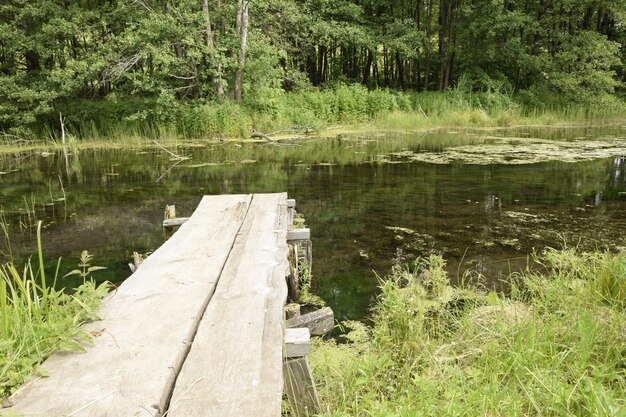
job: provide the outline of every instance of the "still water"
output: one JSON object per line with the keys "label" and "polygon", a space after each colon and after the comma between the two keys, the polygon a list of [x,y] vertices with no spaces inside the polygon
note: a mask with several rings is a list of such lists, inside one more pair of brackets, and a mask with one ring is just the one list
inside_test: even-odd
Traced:
{"label": "still water", "polygon": [[[43,247],[52,269],[61,256],[61,275],[74,268],[83,249],[95,255],[91,264],[108,267],[93,277],[119,283],[131,273],[128,267],[133,252],[148,253],[164,242],[161,224],[165,204],[175,204],[179,216],[190,215],[203,194],[270,192],[287,191],[312,231],[314,250],[314,290],[335,310],[338,320],[363,317],[376,294],[377,276],[386,274],[393,260],[438,254],[447,259],[451,280],[457,280],[467,271],[483,274],[489,286],[498,286],[498,277],[528,266],[528,255],[547,246],[576,245],[586,250],[599,249],[618,250],[626,245],[626,126],[590,129],[522,129],[503,131],[443,131],[419,134],[379,134],[256,144],[192,142],[171,149],[192,159],[180,162],[156,147],[140,149],[124,148],[48,154],[39,152],[0,155],[0,200],[11,235],[11,247],[1,242],[2,260],[7,261],[11,255],[20,261],[35,250],[35,222],[44,220]],[[71,287],[76,282],[65,277],[60,285]]]}

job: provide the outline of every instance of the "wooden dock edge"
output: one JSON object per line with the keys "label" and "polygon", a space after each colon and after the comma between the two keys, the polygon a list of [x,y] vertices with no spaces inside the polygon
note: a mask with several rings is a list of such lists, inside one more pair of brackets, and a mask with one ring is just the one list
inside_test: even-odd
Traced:
{"label": "wooden dock edge", "polygon": [[316,414],[321,410],[321,406],[318,393],[316,388],[308,358],[308,354],[310,350],[310,334],[308,328],[285,329],[285,358],[283,367],[284,387],[292,413],[296,416],[310,416]]}
{"label": "wooden dock edge", "polygon": [[331,308],[327,307],[301,316],[299,301],[300,293],[299,270],[305,267],[310,275],[312,263],[312,249],[311,232],[309,228],[292,228],[296,214],[296,199],[287,199],[289,228],[287,234],[287,241],[289,248],[289,259],[291,272],[287,279],[288,292],[291,303],[285,306],[285,338],[283,371],[284,385],[284,390],[291,408],[291,415],[298,417],[313,416],[321,411],[321,404],[308,358],[311,335],[321,336],[334,328],[334,315]]}
{"label": "wooden dock edge", "polygon": [[[322,336],[334,328],[334,315],[331,309],[327,307],[301,316],[299,312],[299,304],[297,308],[297,313],[293,313],[294,317],[287,317],[284,324],[284,349],[283,376],[284,392],[288,399],[293,415],[298,416],[309,416],[317,413],[322,409],[308,358],[310,350],[310,335]],[[296,214],[296,199],[287,199],[287,218],[288,228],[286,238],[289,249],[289,260],[291,271],[286,278],[287,282],[289,298],[293,301],[297,301],[299,297],[298,268],[311,268],[312,262],[312,251],[311,232],[309,228],[292,228]],[[184,224],[189,218],[185,217],[176,217],[175,206],[166,206],[164,219],[162,225],[165,230],[169,231]]]}

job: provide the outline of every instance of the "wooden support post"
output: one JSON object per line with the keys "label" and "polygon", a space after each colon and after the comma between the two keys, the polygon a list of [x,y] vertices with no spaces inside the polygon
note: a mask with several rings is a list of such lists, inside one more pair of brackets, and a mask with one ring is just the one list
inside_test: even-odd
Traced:
{"label": "wooden support post", "polygon": [[289,273],[287,277],[288,294],[288,298],[293,302],[298,302],[300,297],[300,293],[299,274],[298,275],[299,265],[298,246],[293,244],[289,244],[289,251],[288,255],[289,265]]}
{"label": "wooden support post", "polygon": [[300,247],[300,256],[302,261],[305,262],[308,268],[312,268],[312,241],[310,239],[297,241],[297,245]]}
{"label": "wooden support post", "polygon": [[168,222],[176,218],[176,210],[175,205],[166,205],[164,211],[163,232],[165,240],[168,240],[172,236],[174,232],[171,227],[166,226],[166,222]]}
{"label": "wooden support post", "polygon": [[285,329],[285,344],[284,357],[289,358],[308,356],[310,349],[310,333],[308,328],[305,327],[301,328],[291,328]]}
{"label": "wooden support post", "polygon": [[310,229],[308,228],[302,228],[298,229],[294,229],[288,230],[287,235],[287,241],[311,240],[310,239]]}
{"label": "wooden support post", "polygon": [[167,205],[165,206],[164,215],[164,219],[171,219],[176,218],[176,210],[175,205]]}
{"label": "wooden support post", "polygon": [[292,415],[299,417],[307,416],[311,416],[318,413],[321,408],[320,402],[307,356],[310,348],[310,337],[308,329],[287,329],[285,334],[286,338],[285,349],[285,359],[283,368],[285,391],[292,409]]}
{"label": "wooden support post", "polygon": [[307,328],[310,332],[311,335],[317,336],[321,336],[327,333],[333,329],[335,324],[334,321],[334,313],[330,307],[325,307],[310,313],[294,317],[286,320],[286,325],[289,329],[296,328]]}
{"label": "wooden support post", "polygon": [[294,199],[287,199],[287,215],[288,221],[287,225],[292,226],[295,218],[296,213],[295,208],[296,204],[296,200]]}
{"label": "wooden support post", "polygon": [[286,319],[290,319],[295,317],[300,316],[301,312],[300,311],[300,305],[297,303],[291,303],[286,305],[285,305],[284,309],[285,313],[285,317]]}
{"label": "wooden support post", "polygon": [[[288,232],[288,242],[291,246],[295,246],[298,248],[297,251],[298,258],[306,263],[310,268],[312,265],[312,242],[310,239],[310,234],[309,229],[293,229]],[[295,237],[297,232],[301,230],[307,231],[301,235],[302,237],[309,236],[309,237],[301,239],[297,238],[289,239],[290,235]]]}

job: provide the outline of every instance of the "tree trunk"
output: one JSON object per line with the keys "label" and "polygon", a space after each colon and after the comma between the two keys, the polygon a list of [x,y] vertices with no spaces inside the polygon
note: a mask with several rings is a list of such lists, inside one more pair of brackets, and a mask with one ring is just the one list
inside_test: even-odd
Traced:
{"label": "tree trunk", "polygon": [[363,84],[369,88],[370,87],[370,73],[374,55],[374,53],[368,49],[365,49],[366,58],[366,62],[363,68]]}
{"label": "tree trunk", "polygon": [[378,60],[375,60],[373,64],[373,68],[372,73],[373,71],[373,77],[375,85],[371,86],[377,88],[379,87],[381,83],[380,80],[380,76],[378,66]]}
{"label": "tree trunk", "polygon": [[384,44],[383,47],[383,80],[385,84],[385,87],[389,87],[389,59],[387,59],[387,48]]}
{"label": "tree trunk", "polygon": [[208,4],[208,0],[202,0],[202,9],[205,22],[205,26],[206,42],[208,48],[213,50],[214,46],[213,37],[210,16]]}
{"label": "tree trunk", "polygon": [[328,54],[328,50],[326,55],[330,55],[325,58],[325,65],[326,79],[331,80],[335,77],[335,73],[334,68],[336,66],[336,62],[337,44],[335,37],[332,42],[332,46]]}
{"label": "tree trunk", "polygon": [[401,89],[404,89],[404,67],[403,63],[399,50],[396,50],[396,56],[397,78],[397,87]]}
{"label": "tree trunk", "polygon": [[447,89],[452,82],[454,58],[455,58],[455,50],[454,50],[456,41],[455,30],[455,20],[456,4],[456,0],[449,0],[448,27],[448,39],[449,49],[452,49],[448,53],[449,56],[446,71],[444,86],[444,89]]}
{"label": "tree trunk", "polygon": [[240,2],[241,8],[241,21],[240,44],[237,66],[235,74],[234,93],[234,100],[239,101],[241,100],[241,91],[243,68],[245,64],[245,58],[247,43],[248,19],[249,0],[243,0]]}
{"label": "tree trunk", "polygon": [[322,45],[318,45],[317,72],[317,78],[318,84],[320,84],[324,82],[323,74],[324,64],[324,59],[326,47]]}
{"label": "tree trunk", "polygon": [[[418,46],[415,52],[416,53],[415,64],[415,74],[411,82],[412,86],[419,92],[421,90],[420,69],[421,71],[420,58],[420,51]],[[420,11],[422,7],[422,1],[418,0],[416,4],[415,15],[416,22],[416,26],[418,33],[421,32],[421,15]]]}
{"label": "tree trunk", "polygon": [[443,91],[445,87],[446,65],[447,61],[446,58],[445,43],[445,39],[447,16],[447,4],[446,0],[440,0],[439,21],[439,39],[438,43],[439,49],[439,74],[438,79],[439,91]]}
{"label": "tree trunk", "polygon": [[588,6],[585,11],[583,18],[582,27],[583,30],[590,30],[591,28],[591,22],[594,12],[594,11],[593,7],[589,6]]}
{"label": "tree trunk", "polygon": [[[213,33],[208,4],[208,0],[202,0],[202,9],[205,22],[205,26],[206,44],[209,50],[209,60],[216,60],[216,76],[210,78],[213,78],[213,88],[219,99],[222,99],[224,94],[223,86],[221,80],[221,65],[220,60],[216,58]],[[209,61],[209,69],[211,64]],[[218,1],[218,3],[218,8],[220,5]]]}
{"label": "tree trunk", "polygon": [[238,0],[238,9],[236,17],[236,29],[235,27],[236,36],[240,36],[241,34],[242,19],[243,3],[244,0]]}
{"label": "tree trunk", "polygon": [[357,47],[353,47],[352,50],[352,71],[351,76],[354,81],[358,81],[359,71],[359,60],[358,58],[359,56]]}
{"label": "tree trunk", "polygon": [[323,82],[327,81],[329,78],[329,71],[328,54],[328,50],[325,46],[324,50],[322,72],[322,78]]}
{"label": "tree trunk", "polygon": [[428,91],[429,85],[430,61],[430,42],[432,18],[432,4],[433,0],[428,0],[427,23],[426,33],[425,56],[425,61],[424,84],[424,91]]}
{"label": "tree trunk", "polygon": [[316,52],[314,47],[310,47],[307,51],[306,57],[306,61],[307,71],[310,82],[314,85],[318,85],[319,83],[317,74],[316,57]]}
{"label": "tree trunk", "polygon": [[394,64],[393,52],[389,50],[387,50],[387,74],[386,87],[392,87],[395,81]]}

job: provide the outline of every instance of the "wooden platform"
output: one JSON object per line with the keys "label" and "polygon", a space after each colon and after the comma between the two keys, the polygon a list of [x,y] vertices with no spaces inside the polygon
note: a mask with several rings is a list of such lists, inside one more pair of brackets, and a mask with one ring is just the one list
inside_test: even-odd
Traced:
{"label": "wooden platform", "polygon": [[58,417],[77,416],[91,417],[162,416],[176,417],[205,416],[280,416],[283,381],[283,307],[287,293],[285,278],[288,272],[286,233],[288,228],[287,195],[269,194],[205,196],[194,213],[171,238],[142,263],[138,270],[119,287],[104,304],[100,313],[102,320],[88,324],[85,328],[97,337],[84,353],[67,352],[54,354],[44,365],[50,376],[33,380],[12,397],[13,406],[0,410],[2,416],[12,415]]}

